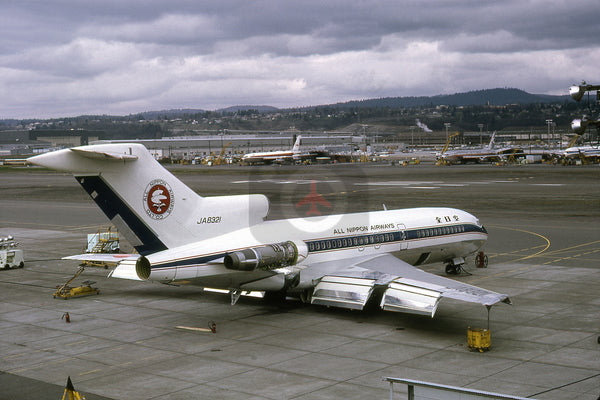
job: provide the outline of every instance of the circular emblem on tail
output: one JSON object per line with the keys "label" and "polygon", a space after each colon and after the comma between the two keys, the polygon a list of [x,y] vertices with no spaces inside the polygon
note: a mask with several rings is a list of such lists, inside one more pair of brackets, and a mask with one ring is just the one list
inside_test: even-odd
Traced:
{"label": "circular emblem on tail", "polygon": [[143,202],[146,213],[153,219],[164,219],[171,213],[174,203],[174,198],[172,190],[168,183],[162,180],[158,179],[150,182],[147,186],[144,193]]}

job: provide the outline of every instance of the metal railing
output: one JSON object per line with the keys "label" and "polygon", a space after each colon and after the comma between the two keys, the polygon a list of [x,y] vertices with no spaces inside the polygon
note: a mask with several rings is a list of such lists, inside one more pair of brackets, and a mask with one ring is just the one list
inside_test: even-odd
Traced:
{"label": "metal railing", "polygon": [[408,400],[416,400],[439,399],[451,400],[470,399],[492,399],[515,400],[531,400],[531,398],[527,398],[496,393],[446,385],[414,380],[389,377],[384,377],[383,380],[390,382],[390,400],[394,400],[394,393],[393,386],[395,382],[408,385]]}

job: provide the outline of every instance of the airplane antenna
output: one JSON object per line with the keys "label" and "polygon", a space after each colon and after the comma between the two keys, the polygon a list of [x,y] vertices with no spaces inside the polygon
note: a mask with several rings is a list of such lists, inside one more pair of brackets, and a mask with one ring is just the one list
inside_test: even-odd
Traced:
{"label": "airplane antenna", "polygon": [[388,210],[385,204],[381,204],[383,205],[383,210],[386,211]]}

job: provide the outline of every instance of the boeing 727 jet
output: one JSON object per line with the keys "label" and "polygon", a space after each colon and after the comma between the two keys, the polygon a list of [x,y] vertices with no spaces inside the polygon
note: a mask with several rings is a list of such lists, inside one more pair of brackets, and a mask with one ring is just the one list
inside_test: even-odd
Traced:
{"label": "boeing 727 jet", "polygon": [[268,199],[260,194],[208,197],[198,195],[158,163],[143,145],[137,144],[104,144],[71,148],[32,157],[31,163],[71,173],[104,213],[140,254],[130,255],[101,255],[85,254],[65,258],[79,260],[93,260],[99,256],[119,262],[109,276],[134,280],[197,285],[203,287],[229,290],[233,305],[242,294],[252,291],[296,296],[308,303],[361,310],[370,298],[377,295],[380,307],[386,310],[434,316],[440,300],[444,297],[491,306],[499,302],[511,303],[508,296],[423,271],[416,266],[443,261],[450,271],[463,264],[466,257],[478,251],[488,238],[487,231],[475,216],[455,208],[416,208],[266,221],[269,205]]}

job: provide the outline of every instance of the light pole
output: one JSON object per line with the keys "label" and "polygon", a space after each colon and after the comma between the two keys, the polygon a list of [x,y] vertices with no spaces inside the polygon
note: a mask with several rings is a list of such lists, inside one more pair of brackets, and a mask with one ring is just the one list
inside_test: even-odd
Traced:
{"label": "light pole", "polygon": [[449,128],[451,125],[451,123],[444,123],[444,124],[446,131],[446,142],[448,142],[448,132]]}
{"label": "light pole", "polygon": [[482,130],[484,126],[484,124],[479,124],[477,125],[480,130],[480,143],[481,147],[483,145],[482,136]]}
{"label": "light pole", "polygon": [[551,119],[546,119],[546,122],[548,126],[548,142],[552,141],[550,139],[550,128],[553,122],[553,120]]}

